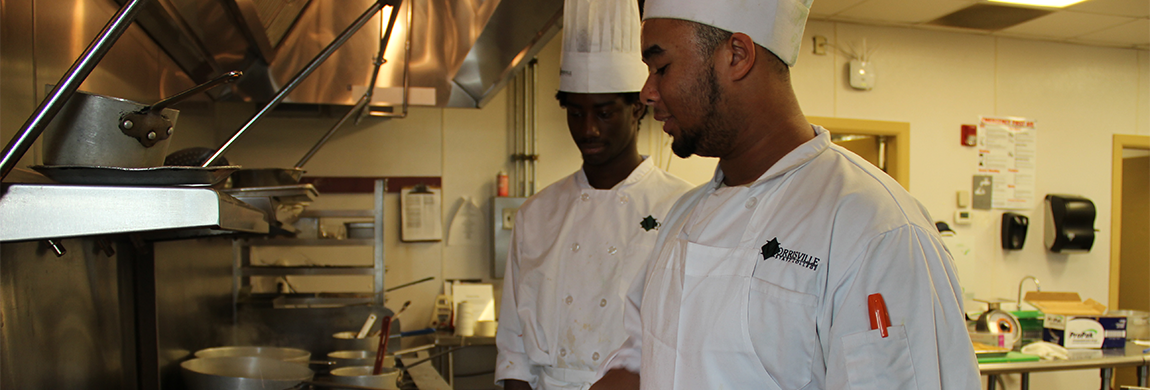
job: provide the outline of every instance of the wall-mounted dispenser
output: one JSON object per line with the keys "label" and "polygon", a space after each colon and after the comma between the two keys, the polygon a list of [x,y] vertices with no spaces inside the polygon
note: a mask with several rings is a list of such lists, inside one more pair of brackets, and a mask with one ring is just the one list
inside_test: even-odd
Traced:
{"label": "wall-mounted dispenser", "polygon": [[1047,194],[1045,198],[1045,245],[1050,251],[1059,253],[1072,252],[1088,252],[1091,248],[1094,241],[1095,231],[1093,224],[1096,214],[1095,206],[1090,200],[1079,196]]}
{"label": "wall-mounted dispenser", "polygon": [[1014,250],[1022,249],[1025,241],[1029,223],[1028,217],[1020,214],[1006,212],[1002,214],[1001,231],[1001,244],[1003,249]]}

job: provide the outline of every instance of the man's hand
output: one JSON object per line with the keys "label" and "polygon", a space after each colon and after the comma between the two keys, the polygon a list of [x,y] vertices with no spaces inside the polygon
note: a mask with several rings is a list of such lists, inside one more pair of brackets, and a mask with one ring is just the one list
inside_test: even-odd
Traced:
{"label": "man's hand", "polygon": [[598,381],[589,390],[638,390],[640,387],[640,377],[638,373],[631,372],[624,369],[614,369],[609,371]]}
{"label": "man's hand", "polygon": [[518,380],[508,379],[504,379],[504,390],[531,390],[530,385],[526,382]]}

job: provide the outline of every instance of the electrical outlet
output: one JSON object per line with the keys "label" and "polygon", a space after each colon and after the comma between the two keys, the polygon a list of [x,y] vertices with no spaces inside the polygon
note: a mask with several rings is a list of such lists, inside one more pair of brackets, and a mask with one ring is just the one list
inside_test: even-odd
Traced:
{"label": "electrical outlet", "polygon": [[514,230],[514,225],[515,215],[518,209],[519,208],[503,208],[502,211],[502,229],[507,230]]}

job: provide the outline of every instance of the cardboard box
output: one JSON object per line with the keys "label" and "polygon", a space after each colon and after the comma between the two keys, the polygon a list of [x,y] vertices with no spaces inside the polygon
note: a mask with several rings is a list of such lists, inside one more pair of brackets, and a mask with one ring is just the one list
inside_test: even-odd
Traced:
{"label": "cardboard box", "polygon": [[1085,348],[1089,349],[1108,348],[1124,348],[1126,339],[1126,316],[1106,315],[1106,306],[1092,299],[1082,301],[1077,293],[1069,292],[1041,292],[1033,291],[1027,293],[1025,300],[1044,313],[1043,332],[1043,340],[1060,345],[1066,348]]}

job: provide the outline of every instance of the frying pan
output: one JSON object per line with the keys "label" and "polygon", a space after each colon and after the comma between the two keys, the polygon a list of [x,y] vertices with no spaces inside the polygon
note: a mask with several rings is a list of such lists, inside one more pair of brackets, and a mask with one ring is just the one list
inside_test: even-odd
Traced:
{"label": "frying pan", "polygon": [[217,390],[222,389],[241,390],[291,389],[306,381],[310,381],[315,373],[304,365],[263,357],[234,357],[225,357],[196,358],[180,363],[185,382],[189,390]]}
{"label": "frying pan", "polygon": [[194,356],[198,358],[233,357],[256,357],[269,358],[289,362],[307,364],[309,361],[311,353],[305,350],[294,348],[259,346],[225,346],[203,349],[195,352]]}

